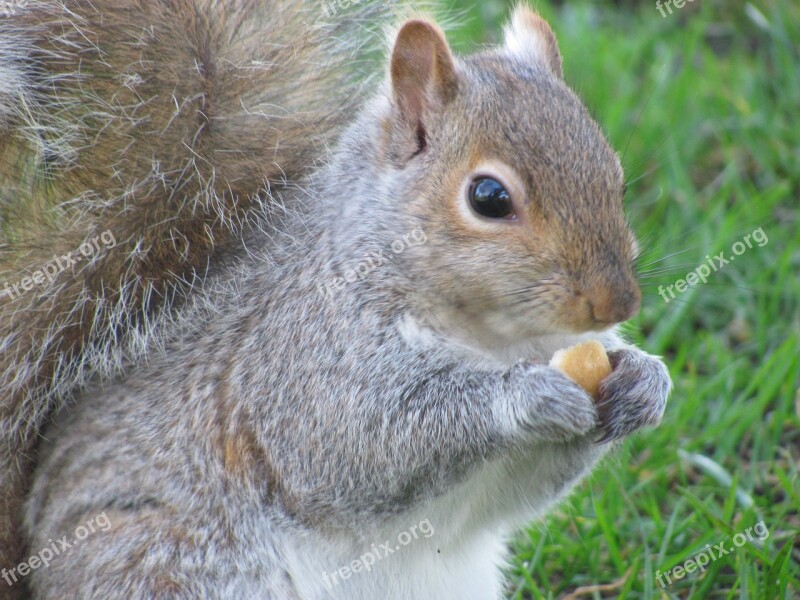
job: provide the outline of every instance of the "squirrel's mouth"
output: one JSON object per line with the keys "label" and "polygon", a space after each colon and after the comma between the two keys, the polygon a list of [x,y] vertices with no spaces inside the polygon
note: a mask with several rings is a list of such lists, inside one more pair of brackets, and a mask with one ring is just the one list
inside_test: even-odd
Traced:
{"label": "squirrel's mouth", "polygon": [[587,286],[581,291],[574,291],[571,295],[558,309],[560,321],[574,332],[602,331],[633,318],[639,311],[641,303],[641,293],[635,279],[631,277],[620,282],[606,283]]}

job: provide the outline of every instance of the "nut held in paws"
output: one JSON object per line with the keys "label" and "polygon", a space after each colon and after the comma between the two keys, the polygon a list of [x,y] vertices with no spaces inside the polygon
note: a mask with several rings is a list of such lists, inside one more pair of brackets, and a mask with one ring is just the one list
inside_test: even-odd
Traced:
{"label": "nut held in paws", "polygon": [[551,359],[550,366],[557,368],[583,388],[597,400],[601,381],[613,371],[605,349],[598,340],[591,340],[566,349],[558,350]]}

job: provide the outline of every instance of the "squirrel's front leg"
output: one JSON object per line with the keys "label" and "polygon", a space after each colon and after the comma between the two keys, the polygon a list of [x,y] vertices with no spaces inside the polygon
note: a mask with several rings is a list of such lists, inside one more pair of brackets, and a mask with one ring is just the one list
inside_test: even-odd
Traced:
{"label": "squirrel's front leg", "polygon": [[658,357],[651,355],[632,345],[628,345],[614,333],[609,333],[601,340],[606,348],[614,372],[601,383],[598,407],[603,434],[598,443],[621,439],[642,428],[657,426],[662,419],[672,384],[668,369]]}
{"label": "squirrel's front leg", "polygon": [[[346,437],[321,434],[338,449],[327,455],[331,461],[352,466],[345,487],[337,488],[339,501],[344,496],[356,501],[365,497],[383,498],[388,510],[446,493],[457,483],[476,475],[488,465],[497,465],[511,456],[526,452],[537,445],[563,445],[594,432],[598,425],[597,411],[591,396],[555,368],[521,363],[506,371],[476,371],[463,366],[440,368],[420,363],[417,373],[389,397],[366,397],[340,415],[348,424]],[[387,452],[365,452],[365,448],[391,449]]]}
{"label": "squirrel's front leg", "polygon": [[598,426],[598,414],[592,398],[580,387],[556,369],[545,366],[519,363],[504,378],[507,384],[499,386],[493,404],[494,411],[490,419],[502,434],[500,438],[510,445],[526,447],[531,444],[552,442],[561,443],[585,435]]}

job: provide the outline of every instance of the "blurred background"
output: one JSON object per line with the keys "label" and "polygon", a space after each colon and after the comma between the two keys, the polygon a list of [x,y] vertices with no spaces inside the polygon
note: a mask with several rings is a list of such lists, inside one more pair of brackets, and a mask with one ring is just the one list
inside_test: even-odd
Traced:
{"label": "blurred background", "polygon": [[[785,0],[740,1],[702,0],[655,3],[648,2],[535,2],[556,31],[564,59],[566,81],[579,93],[622,157],[628,180],[627,208],[643,252],[638,266],[645,298],[641,314],[628,329],[629,336],[648,351],[664,356],[676,385],[662,427],[629,440],[544,523],[534,524],[516,540],[508,593],[509,598],[800,598],[800,117],[800,2]],[[512,1],[439,1],[442,16],[455,23],[448,36],[460,52],[498,41]],[[720,253],[735,260],[671,297],[666,289]],[[691,574],[673,569],[722,543],[728,553]],[[738,545],[747,530],[762,522],[768,533]]]}

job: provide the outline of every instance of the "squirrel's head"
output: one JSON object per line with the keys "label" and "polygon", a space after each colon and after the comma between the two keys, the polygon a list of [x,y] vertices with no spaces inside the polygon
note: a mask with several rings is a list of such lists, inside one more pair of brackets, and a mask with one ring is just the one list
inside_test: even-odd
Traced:
{"label": "squirrel's head", "polygon": [[410,20],[402,26],[394,41],[386,98],[381,111],[381,140],[377,148],[382,176],[391,174],[392,188],[387,191],[401,224],[422,228],[427,238],[425,245],[403,254],[403,272],[410,276],[409,288],[412,301],[436,324],[491,346],[518,344],[540,335],[601,330],[630,318],[639,310],[640,294],[633,268],[637,246],[623,212],[623,175],[620,161],[585,108],[562,79],[561,58],[554,34],[544,20],[526,8],[518,8],[506,30],[504,45],[466,58],[454,57],[439,27],[425,20]]}

